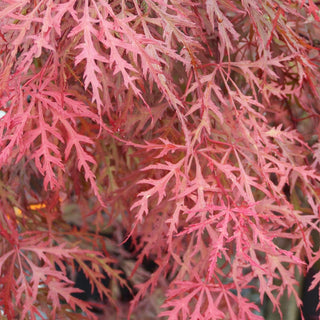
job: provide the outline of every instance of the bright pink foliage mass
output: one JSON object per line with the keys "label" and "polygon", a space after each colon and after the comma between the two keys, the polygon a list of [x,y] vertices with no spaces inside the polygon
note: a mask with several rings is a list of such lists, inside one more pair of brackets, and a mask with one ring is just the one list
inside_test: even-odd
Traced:
{"label": "bright pink foliage mass", "polygon": [[[277,313],[284,313],[279,299],[286,295],[294,295],[297,307],[301,306],[298,283],[299,275],[319,262],[320,199],[320,25],[319,2],[299,0],[127,0],[2,0],[0,4],[0,303],[0,314],[10,319],[69,319],[94,318],[89,303],[75,297],[72,274],[81,269],[109,307],[120,313],[119,286],[128,286],[127,278],[135,287],[135,296],[126,312],[133,315],[143,300],[146,312],[140,319],[147,319],[148,311],[168,320],[263,319],[263,301],[270,301]],[[129,236],[135,246],[133,254],[124,250],[119,244]],[[146,258],[153,260],[157,266],[153,271],[142,270]],[[101,284],[105,273],[111,280],[110,288]],[[320,282],[319,272],[313,280],[312,288]]]}

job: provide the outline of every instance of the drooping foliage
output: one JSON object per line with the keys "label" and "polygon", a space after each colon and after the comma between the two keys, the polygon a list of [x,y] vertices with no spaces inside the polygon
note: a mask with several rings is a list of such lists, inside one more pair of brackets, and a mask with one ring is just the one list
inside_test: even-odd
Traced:
{"label": "drooping foliage", "polygon": [[[320,224],[320,144],[319,140],[320,92],[320,26],[319,3],[309,0],[208,0],[204,1],[166,0],[58,0],[5,0],[0,2],[0,178],[0,314],[10,319],[79,319],[81,310],[83,318],[95,318],[89,303],[76,298],[72,275],[81,270],[109,307],[123,313],[117,287],[128,286],[127,277],[135,286],[135,296],[126,312],[134,318],[135,311],[143,301],[146,320],[148,312],[169,320],[188,319],[263,319],[263,302],[269,300],[275,311],[282,315],[280,299],[287,295],[294,297],[297,308],[301,307],[298,283],[299,275],[318,263],[320,256],[317,243]],[[142,271],[145,259],[152,259],[157,267],[151,271]],[[131,253],[124,251],[120,244],[128,239],[135,245]],[[102,285],[104,274],[112,280],[109,288]],[[320,283],[320,273],[316,273],[311,288]]]}

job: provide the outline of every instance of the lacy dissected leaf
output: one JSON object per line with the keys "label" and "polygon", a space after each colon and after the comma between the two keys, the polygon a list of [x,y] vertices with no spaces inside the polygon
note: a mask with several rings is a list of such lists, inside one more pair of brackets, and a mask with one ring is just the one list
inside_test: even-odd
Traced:
{"label": "lacy dissected leaf", "polygon": [[[39,89],[32,83],[15,93],[9,98],[10,104],[6,114],[2,120],[0,125],[0,129],[3,133],[3,151],[0,157],[2,164],[6,163],[9,156],[16,157],[17,162],[25,155],[31,153],[30,158],[35,160],[35,164],[39,171],[44,177],[44,187],[53,189],[59,186],[57,178],[60,169],[65,172],[65,165],[62,156],[62,147],[65,143],[65,160],[67,160],[74,145],[78,160],[78,171],[84,170],[85,179],[91,183],[95,194],[102,201],[95,182],[95,176],[92,170],[91,165],[96,163],[94,159],[85,148],[84,144],[94,144],[92,139],[77,132],[74,128],[75,122],[75,118],[88,118],[92,121],[98,121],[98,116],[91,112],[87,106],[81,102],[76,100],[69,94],[65,92],[59,92],[57,88],[51,85],[49,79],[44,81]],[[65,131],[62,131],[58,124],[63,126]],[[68,138],[63,138],[65,132],[67,132]],[[20,147],[18,141],[23,141]],[[11,117],[14,112],[15,116]]]}
{"label": "lacy dissected leaf", "polygon": [[54,319],[56,314],[60,310],[63,303],[68,303],[74,311],[77,306],[91,318],[95,318],[95,316],[90,310],[90,303],[78,299],[73,296],[74,293],[81,292],[81,290],[73,287],[73,282],[68,277],[68,270],[63,263],[64,260],[71,262],[72,266],[75,260],[79,267],[90,281],[92,288],[96,288],[102,297],[106,297],[112,302],[111,293],[109,289],[103,286],[101,282],[104,277],[100,271],[106,272],[111,277],[120,281],[121,285],[126,285],[125,281],[119,276],[120,271],[113,269],[110,265],[113,261],[112,259],[103,257],[100,253],[93,251],[75,248],[67,249],[64,244],[57,246],[48,246],[46,242],[36,246],[29,245],[28,243],[32,243],[32,237],[25,237],[26,241],[21,241],[19,245],[20,249],[13,249],[1,256],[0,263],[0,273],[7,283],[12,283],[12,287],[10,291],[4,290],[1,294],[1,301],[3,301],[8,313],[13,315],[13,304],[9,301],[14,301],[15,306],[21,306],[21,313],[19,318],[24,319],[28,313],[37,314],[35,307],[38,300],[38,295],[46,294],[48,301],[52,306],[51,315]]}

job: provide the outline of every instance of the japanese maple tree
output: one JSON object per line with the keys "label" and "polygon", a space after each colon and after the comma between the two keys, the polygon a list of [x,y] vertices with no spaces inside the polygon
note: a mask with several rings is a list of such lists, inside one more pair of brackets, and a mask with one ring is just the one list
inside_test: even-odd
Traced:
{"label": "japanese maple tree", "polygon": [[[76,294],[82,291],[74,286],[75,274],[82,271],[108,308],[115,310],[119,318],[146,319],[151,316],[170,320],[263,319],[263,303],[269,300],[275,312],[284,318],[281,298],[291,295],[298,310],[302,306],[298,278],[319,262],[320,200],[320,53],[320,3],[312,0],[182,0],[1,0],[0,5],[0,243],[0,319],[95,319],[91,301],[82,301]],[[126,287],[135,296],[126,310],[120,300],[120,287]],[[147,260],[152,260],[156,267],[147,271],[143,266]],[[314,276],[310,290],[320,283],[319,272]],[[130,251],[122,246],[130,241]],[[106,277],[111,281],[109,287],[104,281]]]}

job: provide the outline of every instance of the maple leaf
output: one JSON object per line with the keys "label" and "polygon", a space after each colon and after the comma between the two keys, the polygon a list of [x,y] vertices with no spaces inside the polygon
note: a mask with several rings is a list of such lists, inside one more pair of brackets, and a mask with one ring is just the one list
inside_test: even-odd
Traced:
{"label": "maple leaf", "polygon": [[176,180],[176,182],[179,178],[179,174],[178,172],[183,163],[183,159],[175,164],[167,162],[164,166],[163,164],[151,165],[142,170],[146,170],[157,169],[170,171],[162,178],[157,180],[149,179],[144,179],[138,182],[144,184],[150,184],[154,186],[146,191],[142,191],[137,195],[141,197],[141,199],[136,201],[131,207],[130,210],[132,210],[137,207],[141,207],[136,215],[136,219],[141,222],[143,218],[143,213],[148,214],[149,210],[148,205],[148,199],[155,194],[158,193],[158,205],[162,201],[166,193],[165,189],[166,189],[167,185],[173,176]]}
{"label": "maple leaf", "polygon": [[228,35],[229,32],[232,35],[234,39],[238,39],[239,35],[235,30],[233,25],[224,13],[220,10],[219,5],[217,1],[213,0],[214,1],[206,1],[206,7],[211,25],[211,29],[215,31],[215,20],[217,20],[218,32],[220,36],[221,41],[219,44],[220,50],[219,48],[220,54],[220,61],[222,61],[226,47],[229,56],[232,49],[232,43]]}
{"label": "maple leaf", "polygon": [[89,8],[89,2],[85,1],[83,9],[83,16],[79,20],[79,24],[69,33],[68,37],[72,37],[79,33],[79,32],[83,32],[83,36],[84,42],[76,46],[76,49],[82,49],[82,52],[76,56],[75,65],[79,64],[84,58],[86,61],[86,66],[84,74],[85,85],[85,89],[87,89],[90,83],[93,91],[92,97],[92,101],[96,101],[99,109],[102,103],[100,98],[99,89],[101,89],[101,85],[97,77],[97,74],[101,73],[101,72],[95,61],[107,62],[106,58],[97,52],[95,48],[94,42],[92,39],[92,35],[98,38],[98,32],[93,26],[94,22],[95,23],[99,21],[90,17]]}

